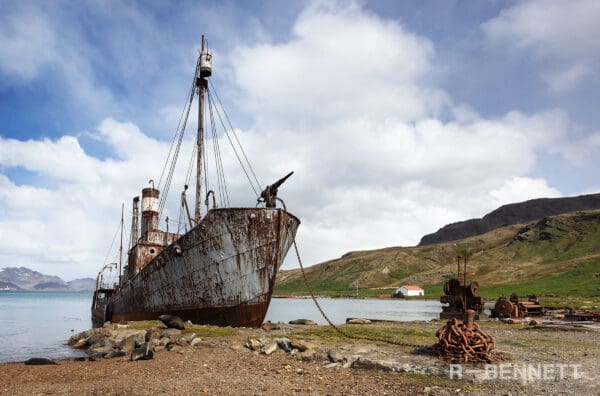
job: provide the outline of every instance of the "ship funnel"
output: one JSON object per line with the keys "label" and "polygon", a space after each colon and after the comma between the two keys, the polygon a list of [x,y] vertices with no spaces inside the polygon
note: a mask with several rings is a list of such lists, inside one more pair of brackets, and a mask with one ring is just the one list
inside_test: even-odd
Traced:
{"label": "ship funnel", "polygon": [[131,239],[130,248],[137,244],[139,236],[139,200],[140,200],[139,196],[133,197],[133,209],[132,218],[131,235]]}
{"label": "ship funnel", "polygon": [[159,215],[158,211],[159,205],[159,190],[152,188],[144,188],[142,191],[142,217],[141,234],[142,238],[147,239],[148,237],[148,232],[158,229],[158,219]]}

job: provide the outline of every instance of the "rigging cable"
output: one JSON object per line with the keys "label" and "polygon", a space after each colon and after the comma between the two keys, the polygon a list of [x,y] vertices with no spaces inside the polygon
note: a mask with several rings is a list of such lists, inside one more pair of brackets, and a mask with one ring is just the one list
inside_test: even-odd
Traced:
{"label": "rigging cable", "polygon": [[208,98],[211,126],[213,149],[214,154],[215,158],[216,169],[218,181],[218,187],[220,195],[221,205],[224,206],[229,206],[229,196],[225,176],[222,162],[222,158],[220,150],[218,134],[217,132],[213,109],[215,104],[210,92],[209,93]]}
{"label": "rigging cable", "polygon": [[176,140],[180,130],[181,123],[183,118],[186,113],[186,106],[193,100],[193,96],[195,92],[195,79],[197,72],[199,66],[198,65],[199,59],[197,62],[196,70],[193,81],[188,94],[186,98],[186,102],[184,103],[184,107],[178,121],[177,127],[171,143],[167,157],[160,176],[158,185],[160,190],[161,184],[168,164],[169,162],[169,158],[171,158],[171,154]]}
{"label": "rigging cable", "polygon": [[288,227],[288,231],[291,235],[292,241],[304,281],[312,299],[322,316],[335,331],[344,337],[359,340],[364,340],[387,343],[400,346],[419,348],[426,348],[430,346],[424,345],[415,344],[383,338],[355,335],[349,333],[333,323],[325,313],[316,298],[307,278],[297,245],[295,236]]}
{"label": "rigging cable", "polygon": [[[221,101],[217,91],[211,79],[210,83],[212,87],[212,90],[215,94],[219,106],[215,106],[217,109],[217,113],[225,131],[227,134],[227,128],[224,123],[218,111],[219,108],[221,109],[225,118],[234,137],[234,138],[238,145],[242,155],[255,181],[259,191],[261,191],[262,182],[260,183],[253,168],[251,163],[248,158],[236,132]],[[227,136],[234,151],[238,157],[238,161],[242,162],[239,157],[235,151],[235,147],[228,134]],[[247,176],[252,186],[252,183],[248,175]],[[242,167],[245,171],[243,164]]]}
{"label": "rigging cable", "polygon": [[[192,83],[191,93],[186,104],[188,110],[184,109],[185,115],[180,129],[178,135],[177,143],[174,150],[169,169],[165,183],[163,187],[163,193],[160,200],[159,207],[159,222],[162,214],[170,186],[173,176],[175,167],[180,149],[191,108],[191,106],[195,92],[195,77]],[[198,72],[199,68],[199,61],[198,61],[195,75],[196,76]]]}

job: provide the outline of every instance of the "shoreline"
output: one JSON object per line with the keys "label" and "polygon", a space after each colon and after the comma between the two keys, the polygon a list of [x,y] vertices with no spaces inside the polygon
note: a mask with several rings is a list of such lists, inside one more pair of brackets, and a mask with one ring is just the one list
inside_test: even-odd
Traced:
{"label": "shoreline", "polygon": [[[538,394],[542,392],[591,394],[600,392],[595,376],[600,368],[600,325],[556,329],[549,326],[510,325],[495,321],[480,321],[480,326],[496,338],[498,351],[509,356],[511,360],[496,362],[508,367],[540,364],[555,367],[566,364],[577,365],[584,376],[547,380],[517,381],[485,378],[481,365],[468,365],[468,370],[475,372],[459,380],[448,378],[450,365],[432,354],[415,353],[415,348],[341,337],[328,326],[314,325],[310,326],[278,324],[279,328],[271,330],[244,328],[217,328],[209,326],[198,326],[191,329],[202,339],[194,346],[159,350],[150,360],[131,361],[126,357],[91,361],[57,360],[58,365],[40,366],[27,366],[20,362],[0,363],[0,393],[15,394],[60,393],[72,394],[137,393],[248,394],[269,394],[273,392],[309,394],[496,394],[517,393]],[[435,332],[445,321],[377,323],[362,325],[343,325],[345,329],[357,334],[377,334],[417,344],[430,345],[436,341]],[[279,348],[268,354],[247,347],[250,340],[261,340],[266,344],[281,337],[298,340],[314,347],[314,355],[291,354]],[[331,354],[337,356],[339,363],[332,362]]]}

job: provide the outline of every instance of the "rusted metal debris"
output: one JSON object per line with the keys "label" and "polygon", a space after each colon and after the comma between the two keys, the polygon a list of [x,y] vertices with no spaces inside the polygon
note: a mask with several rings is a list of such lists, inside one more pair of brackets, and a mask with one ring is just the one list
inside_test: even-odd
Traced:
{"label": "rusted metal debris", "polygon": [[491,312],[491,317],[500,318],[520,318],[528,316],[543,316],[545,313],[545,309],[539,302],[539,300],[536,295],[532,295],[528,296],[528,301],[519,301],[519,296],[514,292],[508,300],[505,296],[500,296]]}
{"label": "rusted metal debris", "polygon": [[[467,257],[457,256],[457,276],[447,281],[444,285],[444,291],[445,295],[440,297],[440,302],[448,306],[443,306],[440,318],[445,319],[456,318],[461,319],[465,317],[467,310],[474,310],[477,317],[482,314],[484,306],[484,299],[479,296],[479,285],[476,280],[467,285],[466,282],[466,273]],[[461,269],[461,259],[464,259],[464,269]],[[461,286],[461,274],[463,283]]]}
{"label": "rusted metal debris", "polygon": [[563,317],[567,321],[600,321],[600,312],[596,312],[587,310],[571,310]]}
{"label": "rusted metal debris", "polygon": [[480,362],[485,362],[489,363],[493,361],[492,351],[495,347],[495,339],[490,335],[481,330],[478,324],[474,322],[475,314],[475,310],[467,310],[467,318],[463,323],[459,323],[456,319],[449,320],[446,325],[437,330],[436,335],[440,341],[434,346],[434,350],[443,358],[448,361],[455,363]]}

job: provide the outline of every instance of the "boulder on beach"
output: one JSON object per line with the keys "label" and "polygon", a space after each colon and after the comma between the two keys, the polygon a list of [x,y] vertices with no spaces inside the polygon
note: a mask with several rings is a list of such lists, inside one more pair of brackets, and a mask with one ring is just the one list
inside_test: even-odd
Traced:
{"label": "boulder on beach", "polygon": [[186,329],[185,328],[185,323],[180,317],[172,315],[161,315],[157,318],[167,326],[167,327],[182,330]]}
{"label": "boulder on beach", "polygon": [[289,322],[289,324],[302,325],[316,325],[317,323],[311,320],[307,319],[297,319]]}
{"label": "boulder on beach", "polygon": [[348,318],[346,321],[347,324],[370,324],[372,323],[371,320],[363,318]]}
{"label": "boulder on beach", "polygon": [[130,359],[131,361],[142,360],[149,360],[153,358],[153,351],[149,343],[145,343],[145,344],[133,350],[131,354]]}
{"label": "boulder on beach", "polygon": [[35,357],[29,359],[25,361],[24,362],[25,365],[56,365],[57,363],[47,358],[43,358]]}
{"label": "boulder on beach", "polygon": [[261,327],[261,328],[266,331],[278,330],[282,327],[277,323],[273,323],[269,321],[265,322]]}

